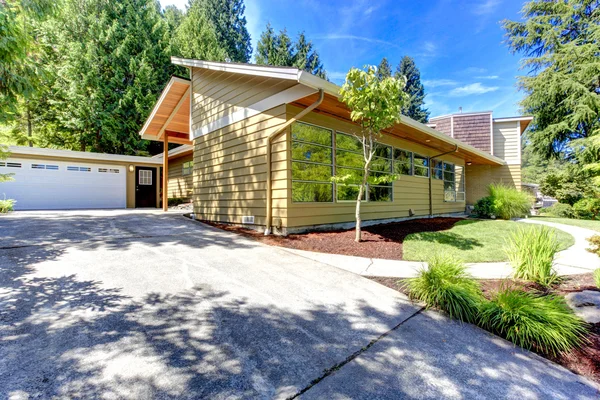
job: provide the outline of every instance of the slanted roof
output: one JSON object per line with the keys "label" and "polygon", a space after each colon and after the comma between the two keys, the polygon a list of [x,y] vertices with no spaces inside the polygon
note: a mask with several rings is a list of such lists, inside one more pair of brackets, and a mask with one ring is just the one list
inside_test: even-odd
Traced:
{"label": "slanted roof", "polygon": [[189,139],[190,125],[189,127],[190,113],[190,80],[173,76],[169,81],[158,100],[140,132],[143,139],[152,140],[162,140],[164,134],[168,134],[168,141],[174,143],[187,144],[191,143]]}
{"label": "slanted roof", "polygon": [[8,146],[8,150],[11,156],[17,157],[20,156],[34,156],[53,157],[77,159],[82,159],[113,162],[137,163],[158,164],[162,164],[161,160],[151,157],[134,156],[88,152],[75,151],[59,149],[43,148],[23,146]]}
{"label": "slanted roof", "polygon": [[[193,146],[191,145],[182,145],[168,151],[168,155],[169,159],[179,157],[193,153]],[[162,160],[164,156],[163,152],[153,156],[152,158]]]}
{"label": "slanted roof", "polygon": [[520,129],[521,135],[533,120],[533,116],[512,116],[514,117],[510,117],[494,118],[493,121],[496,122],[516,122],[518,121],[520,125]]}

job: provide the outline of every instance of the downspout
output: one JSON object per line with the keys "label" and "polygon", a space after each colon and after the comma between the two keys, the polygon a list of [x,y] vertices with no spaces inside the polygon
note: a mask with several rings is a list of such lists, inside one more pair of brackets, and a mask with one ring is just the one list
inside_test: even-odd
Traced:
{"label": "downspout", "polygon": [[431,160],[451,153],[458,152],[458,144],[455,144],[455,149],[453,150],[438,154],[429,158],[429,167],[430,171],[429,176],[429,217],[433,216],[432,194],[432,169]]}
{"label": "downspout", "polygon": [[264,234],[267,235],[271,234],[272,212],[272,184],[271,161],[272,157],[271,152],[272,142],[283,133],[288,126],[300,119],[317,107],[321,104],[324,98],[324,90],[319,88],[319,97],[317,101],[309,106],[287,121],[278,129],[267,137],[267,143],[267,187],[266,216],[266,228]]}

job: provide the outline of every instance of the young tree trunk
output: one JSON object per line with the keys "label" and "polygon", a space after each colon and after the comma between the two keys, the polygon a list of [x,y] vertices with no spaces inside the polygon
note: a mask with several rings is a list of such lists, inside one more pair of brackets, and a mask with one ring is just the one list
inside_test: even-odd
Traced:
{"label": "young tree trunk", "polygon": [[364,172],[363,181],[360,187],[356,207],[356,211],[355,215],[356,223],[356,229],[355,242],[361,242],[362,238],[361,221],[361,214],[360,216],[361,208],[361,202],[363,194],[365,193],[367,181],[369,176],[368,165],[370,164],[366,164]]}

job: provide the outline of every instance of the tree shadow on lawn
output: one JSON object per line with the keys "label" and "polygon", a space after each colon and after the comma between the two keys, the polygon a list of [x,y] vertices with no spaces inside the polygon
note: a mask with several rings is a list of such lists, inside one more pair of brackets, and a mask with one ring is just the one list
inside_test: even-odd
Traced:
{"label": "tree shadow on lawn", "polygon": [[[141,299],[132,299],[121,294],[118,288],[103,288],[101,282],[77,280],[73,275],[59,278],[19,279],[2,287],[0,329],[0,397],[153,398],[289,398],[323,375],[324,371],[337,365],[407,317],[406,305],[399,302],[397,310],[390,315],[371,306],[365,301],[350,307],[313,304],[309,309],[290,310],[283,299],[276,306],[238,297],[226,290],[203,285],[172,295],[149,293]],[[317,398],[399,398],[403,397],[448,398],[474,398],[493,394],[499,398],[569,396],[589,389],[556,367],[526,356],[499,338],[480,332],[474,327],[447,320],[438,314],[429,312],[412,318],[359,357],[338,369],[304,394],[309,399],[314,392]],[[317,396],[323,384],[327,387],[327,397]],[[353,369],[351,379],[344,375],[346,367]]]}

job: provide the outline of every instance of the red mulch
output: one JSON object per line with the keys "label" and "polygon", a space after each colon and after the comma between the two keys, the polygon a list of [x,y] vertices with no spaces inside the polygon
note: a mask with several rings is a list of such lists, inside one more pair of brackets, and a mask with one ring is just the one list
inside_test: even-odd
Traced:
{"label": "red mulch", "polygon": [[[589,332],[587,336],[587,342],[580,348],[558,356],[553,356],[542,354],[540,355],[574,372],[600,383],[600,323],[589,324]],[[492,294],[506,285],[528,291],[533,291],[564,296],[569,293],[587,290],[599,290],[595,285],[593,275],[589,273],[564,278],[560,283],[548,290],[546,290],[534,283],[517,280],[480,280],[481,286],[485,297],[490,298]],[[398,278],[369,277],[370,279],[407,295],[406,289],[402,285]]]}
{"label": "red mulch", "polygon": [[252,230],[224,224],[209,223],[221,229],[238,233],[255,239],[268,244],[295,249],[313,251],[325,253],[397,260],[403,260],[403,241],[406,236],[413,233],[443,231],[451,228],[462,218],[425,218],[370,226],[362,228],[362,242],[358,243],[354,242],[355,234],[355,229],[333,231],[315,232],[304,234],[293,234],[285,237],[279,236],[265,236],[261,233]]}

